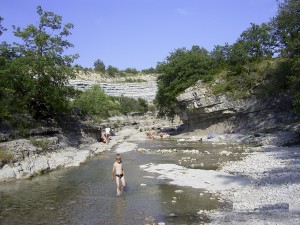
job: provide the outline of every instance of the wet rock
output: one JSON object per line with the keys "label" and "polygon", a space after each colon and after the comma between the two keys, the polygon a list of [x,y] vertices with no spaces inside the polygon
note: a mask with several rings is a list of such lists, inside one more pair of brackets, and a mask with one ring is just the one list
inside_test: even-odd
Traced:
{"label": "wet rock", "polygon": [[155,221],[155,218],[152,216],[147,216],[146,218],[145,216],[145,221],[152,223],[156,222]]}
{"label": "wet rock", "polygon": [[163,222],[159,222],[158,225],[165,225],[165,223]]}

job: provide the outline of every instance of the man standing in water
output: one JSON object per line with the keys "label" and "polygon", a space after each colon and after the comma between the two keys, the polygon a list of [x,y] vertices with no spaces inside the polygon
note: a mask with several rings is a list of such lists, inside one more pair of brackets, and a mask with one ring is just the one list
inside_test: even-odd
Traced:
{"label": "man standing in water", "polygon": [[[122,163],[122,160],[120,154],[117,154],[116,157],[116,161],[113,165],[112,174],[112,180],[113,182],[115,175],[116,177],[116,182],[117,196],[120,196],[123,188],[124,188],[126,184],[125,183],[125,175]],[[120,181],[121,179],[122,186],[120,189]]]}

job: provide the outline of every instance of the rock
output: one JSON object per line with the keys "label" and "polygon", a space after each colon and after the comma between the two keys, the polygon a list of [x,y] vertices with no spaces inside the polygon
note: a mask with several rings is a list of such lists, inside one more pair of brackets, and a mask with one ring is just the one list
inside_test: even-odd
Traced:
{"label": "rock", "polygon": [[0,132],[0,142],[5,142],[10,140],[11,139],[11,135],[9,134],[5,134]]}
{"label": "rock", "polygon": [[[176,98],[178,102],[177,112],[188,130],[198,132],[197,134],[225,134],[232,135],[238,132],[248,133],[250,131],[255,131],[252,141],[250,138],[244,139],[242,143],[259,144],[264,140],[266,143],[266,138],[263,138],[263,133],[269,134],[274,133],[275,138],[269,139],[268,142],[278,145],[277,143],[283,144],[296,143],[297,138],[295,134],[299,129],[299,118],[296,114],[292,112],[293,105],[292,97],[287,93],[279,93],[275,95],[270,95],[264,98],[258,98],[254,95],[238,100],[234,100],[225,95],[215,95],[210,86],[199,80],[194,86],[188,88]],[[286,135],[282,135],[282,132],[277,131],[283,131],[293,138],[286,138]],[[210,135],[208,138],[212,138]]]}
{"label": "rock", "polygon": [[15,179],[16,175],[13,169],[14,168],[12,168],[8,165],[7,164],[1,169],[0,170],[0,181],[7,181]]}
{"label": "rock", "polygon": [[31,136],[35,136],[40,135],[38,136],[49,135],[57,134],[61,132],[61,129],[54,127],[37,127],[39,128],[32,129],[30,130],[30,134]]}
{"label": "rock", "polygon": [[122,82],[117,82],[108,79],[104,80],[91,80],[93,79],[85,80],[69,80],[70,85],[74,87],[79,90],[83,90],[90,89],[94,85],[99,85],[101,88],[107,95],[120,97],[124,96],[125,97],[129,97],[137,99],[140,98],[150,101],[154,100],[156,94],[157,88],[156,77],[152,76],[152,77],[143,75],[138,78],[146,80],[143,82],[129,83],[125,80]]}
{"label": "rock", "polygon": [[232,154],[233,153],[225,150],[223,151],[222,152],[221,150],[220,155],[223,155],[228,156]]}
{"label": "rock", "polygon": [[182,142],[186,141],[186,139],[178,139],[177,142]]}

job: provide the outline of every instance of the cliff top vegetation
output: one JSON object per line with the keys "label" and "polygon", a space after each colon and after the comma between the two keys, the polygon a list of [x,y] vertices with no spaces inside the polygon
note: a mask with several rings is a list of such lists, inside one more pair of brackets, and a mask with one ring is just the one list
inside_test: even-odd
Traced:
{"label": "cliff top vegetation", "polygon": [[234,44],[230,45],[226,43],[222,46],[218,45],[210,52],[203,48],[198,46],[194,46],[190,49],[182,48],[176,50],[166,57],[165,61],[159,63],[156,69],[159,73],[158,80],[158,90],[156,98],[160,116],[167,116],[172,118],[175,113],[176,101],[176,97],[186,89],[200,80],[212,86],[215,94],[225,94],[235,98],[243,98],[255,93],[259,96],[264,96],[273,93],[288,92],[292,94],[294,101],[294,110],[300,114],[300,32],[299,28],[300,14],[299,15],[300,4],[300,0],[286,0],[278,4],[278,12],[270,21],[259,25],[252,23],[240,36]]}

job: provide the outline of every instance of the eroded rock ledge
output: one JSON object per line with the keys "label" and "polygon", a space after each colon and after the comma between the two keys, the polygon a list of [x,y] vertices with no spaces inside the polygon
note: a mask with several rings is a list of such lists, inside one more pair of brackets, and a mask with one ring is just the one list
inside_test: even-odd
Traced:
{"label": "eroded rock ledge", "polygon": [[187,89],[182,94],[177,97],[178,103],[178,107],[177,112],[182,120],[186,125],[186,131],[191,132],[195,132],[201,134],[214,133],[218,134],[235,133],[249,134],[257,137],[266,134],[276,134],[283,139],[287,137],[286,144],[293,144],[300,136],[299,116],[292,112],[292,100],[288,93],[279,94],[262,99],[258,98],[254,95],[249,98],[241,100],[233,100],[224,95],[214,95],[208,86],[199,81],[193,86]]}

